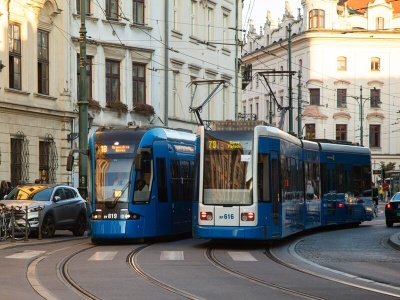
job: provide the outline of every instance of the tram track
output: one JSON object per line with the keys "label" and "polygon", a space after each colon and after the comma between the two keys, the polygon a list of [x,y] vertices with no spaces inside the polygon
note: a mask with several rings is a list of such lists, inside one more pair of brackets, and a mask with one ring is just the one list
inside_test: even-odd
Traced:
{"label": "tram track", "polygon": [[[366,278],[360,278],[356,276],[339,271],[330,269],[329,270],[338,274],[341,274],[347,277],[347,280],[343,280],[330,276],[319,274],[315,272],[308,270],[286,262],[277,257],[270,248],[267,248],[264,254],[272,261],[279,265],[292,270],[311,276],[325,280],[345,285],[364,290],[380,295],[384,295],[393,297],[400,298],[400,293],[396,293],[385,291],[382,289],[355,283],[348,280],[350,278],[363,282],[376,283],[371,280]],[[294,245],[292,245],[290,252],[294,253]],[[384,284],[378,283],[379,285],[384,286]],[[387,288],[394,288],[388,285]],[[322,269],[324,267],[318,266]]]}
{"label": "tram track", "polygon": [[301,297],[305,299],[324,300],[326,298],[323,298],[296,290],[264,280],[244,273],[234,269],[226,265],[216,258],[214,251],[214,247],[211,246],[204,250],[204,255],[209,262],[213,265],[226,272],[239,277],[246,280],[259,284],[263,286],[287,293],[296,296]]}
{"label": "tram track", "polygon": [[205,300],[202,298],[194,295],[174,287],[159,280],[153,277],[144,271],[140,266],[138,262],[138,256],[140,252],[151,246],[151,245],[144,245],[136,249],[129,254],[127,258],[127,262],[132,269],[140,276],[147,281],[172,293],[178,295],[187,299],[196,300]]}

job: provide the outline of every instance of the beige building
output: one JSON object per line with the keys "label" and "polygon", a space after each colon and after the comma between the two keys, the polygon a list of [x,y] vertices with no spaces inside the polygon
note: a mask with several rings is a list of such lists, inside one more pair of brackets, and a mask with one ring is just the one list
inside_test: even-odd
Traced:
{"label": "beige building", "polygon": [[[201,105],[219,84],[223,82],[201,113],[203,120],[235,119],[238,111],[241,90],[234,87],[241,84],[237,62],[240,54],[240,36],[237,30],[241,23],[241,0],[230,1],[182,0],[167,1],[145,0],[123,1],[110,0],[97,2],[86,1],[86,42],[89,112],[94,119],[90,132],[103,125],[118,125],[133,122],[137,124],[150,124],[195,130],[198,123],[188,107]],[[66,158],[70,149],[78,146],[78,122],[80,30],[80,1],[36,1],[12,1],[0,3],[0,164],[0,179],[11,180],[15,186],[20,179],[31,183],[39,177],[43,182],[66,182],[78,185],[76,173],[66,171]],[[212,84],[191,84],[195,80],[202,81],[213,80]],[[152,112],[140,111],[139,106]]]}
{"label": "beige building", "polygon": [[[293,12],[287,2],[283,18],[274,23],[267,12],[266,22],[263,28],[257,29],[253,26],[247,36],[242,59],[245,64],[252,66],[252,80],[243,92],[242,107],[249,113],[256,114],[258,119],[267,121],[278,126],[284,114],[283,129],[306,138],[344,140],[363,145],[370,148],[372,155],[372,167],[378,169],[381,161],[386,163],[395,162],[396,166],[400,166],[400,154],[398,144],[400,136],[400,71],[398,59],[400,51],[400,4],[392,1],[377,0],[373,1],[361,0],[302,0],[302,11]],[[290,85],[288,71],[294,71]],[[291,36],[291,48],[289,53],[289,32]],[[292,86],[292,99],[288,96]]]}

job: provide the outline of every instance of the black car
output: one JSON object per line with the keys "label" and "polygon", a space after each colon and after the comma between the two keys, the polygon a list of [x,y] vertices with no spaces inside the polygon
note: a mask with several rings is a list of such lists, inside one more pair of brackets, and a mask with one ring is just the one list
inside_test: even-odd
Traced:
{"label": "black car", "polygon": [[389,203],[386,204],[385,209],[385,213],[386,223],[387,227],[392,227],[394,223],[400,223],[400,192],[396,192],[398,193],[394,194]]}
{"label": "black car", "polygon": [[22,208],[28,207],[28,220],[31,226],[31,232],[38,232],[39,226],[39,213],[38,208],[40,208],[40,220],[42,237],[47,238],[54,236],[56,230],[71,230],[74,236],[81,236],[85,233],[87,224],[87,206],[86,202],[81,196],[76,188],[67,185],[57,184],[27,184],[17,186],[3,199],[0,202],[7,206],[22,206]]}

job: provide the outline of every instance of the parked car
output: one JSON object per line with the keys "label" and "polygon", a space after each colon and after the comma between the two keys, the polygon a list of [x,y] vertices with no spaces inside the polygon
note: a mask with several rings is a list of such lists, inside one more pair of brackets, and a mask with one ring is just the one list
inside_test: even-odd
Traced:
{"label": "parked car", "polygon": [[56,184],[27,184],[17,186],[0,202],[8,206],[21,206],[24,210],[28,205],[28,220],[31,226],[31,232],[38,232],[39,224],[39,210],[40,208],[41,233],[43,238],[49,238],[54,236],[56,230],[71,230],[74,236],[81,236],[85,233],[87,225],[87,214],[86,201],[80,195],[77,189],[68,185]]}
{"label": "parked car", "polygon": [[385,205],[385,213],[386,223],[387,227],[392,227],[394,223],[400,223],[400,192],[396,192],[392,197],[389,202]]}

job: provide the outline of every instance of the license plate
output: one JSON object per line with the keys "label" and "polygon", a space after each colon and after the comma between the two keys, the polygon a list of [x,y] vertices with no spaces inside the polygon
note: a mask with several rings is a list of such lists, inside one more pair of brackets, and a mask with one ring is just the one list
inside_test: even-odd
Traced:
{"label": "license plate", "polygon": [[396,213],[398,214],[396,215],[400,217],[400,213]]}

